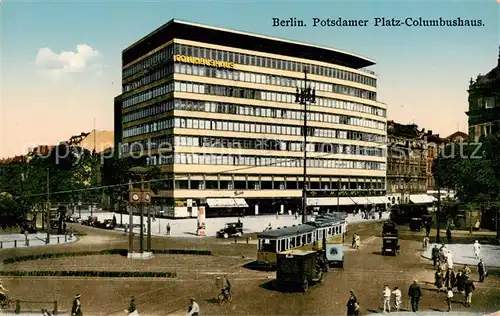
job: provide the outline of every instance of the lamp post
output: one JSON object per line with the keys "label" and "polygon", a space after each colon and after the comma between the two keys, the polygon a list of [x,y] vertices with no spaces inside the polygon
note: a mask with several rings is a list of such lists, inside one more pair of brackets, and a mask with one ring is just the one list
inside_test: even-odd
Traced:
{"label": "lamp post", "polygon": [[50,243],[50,231],[51,227],[50,222],[50,177],[49,168],[47,168],[46,171],[46,189],[47,209],[47,231],[46,242],[47,244]]}
{"label": "lamp post", "polygon": [[315,89],[311,89],[308,85],[307,73],[307,69],[304,69],[304,86],[300,88],[298,86],[296,89],[295,102],[300,104],[304,106],[303,133],[303,173],[302,196],[302,221],[304,224],[307,220],[307,155],[307,116],[308,112],[307,105],[309,103],[315,103],[316,99],[315,93]]}

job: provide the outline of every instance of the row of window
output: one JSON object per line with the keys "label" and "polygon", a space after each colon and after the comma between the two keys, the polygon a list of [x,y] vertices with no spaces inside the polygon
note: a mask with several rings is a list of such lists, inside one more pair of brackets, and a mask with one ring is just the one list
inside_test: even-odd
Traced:
{"label": "row of window", "polygon": [[[232,69],[227,69],[210,67],[198,65],[182,64],[175,64],[175,73],[207,77],[230,80],[248,82],[260,84],[274,85],[288,87],[305,87],[305,82],[303,79],[265,74],[240,71]],[[308,85],[317,90],[327,92],[349,95],[355,97],[373,100],[376,100],[376,92],[343,85],[314,81],[308,81]]]}
{"label": "row of window", "polygon": [[[303,120],[303,112],[295,110],[281,109],[244,105],[204,101],[198,101],[177,99],[174,101],[167,101],[156,104],[150,107],[144,108],[124,115],[123,120],[124,123],[168,112],[174,109],[214,113],[219,113],[239,115],[266,117],[284,119],[299,120]],[[383,122],[362,118],[343,115],[338,115],[316,112],[308,112],[308,120],[322,122],[351,125],[377,129],[382,130],[386,130],[386,124]]]}
{"label": "row of window", "polygon": [[170,83],[165,84],[154,87],[151,89],[134,95],[124,99],[122,102],[122,107],[124,109],[137,104],[148,101],[157,97],[159,97],[174,91],[174,85],[171,81]]}
{"label": "row of window", "polygon": [[148,74],[132,81],[123,85],[122,92],[125,93],[141,87],[150,84],[167,76],[173,73],[173,62],[166,62],[164,64],[151,74]]}
{"label": "row of window", "polygon": [[[230,121],[212,120],[178,117],[174,119],[170,118],[162,120],[143,124],[124,129],[123,132],[123,137],[130,137],[172,128],[181,128],[224,131],[235,132],[258,133],[284,135],[303,136],[303,128],[295,126],[278,125]],[[359,140],[380,143],[385,143],[385,136],[369,133],[332,129],[324,129],[312,127],[308,127],[307,132],[308,136],[331,138]]]}
{"label": "row of window", "polygon": [[[219,137],[174,136],[170,135],[131,143],[124,143],[121,148],[122,152],[129,153],[159,148],[165,151],[170,151],[179,146],[214,148],[246,149],[257,150],[264,150],[289,151],[302,152],[303,142],[282,141],[273,139],[249,139],[241,138]],[[308,143],[307,148],[307,152],[314,152],[338,154],[385,157],[385,149],[373,147],[351,145],[330,143]]]}
{"label": "row of window", "polygon": [[152,66],[153,66],[166,60],[172,58],[174,50],[174,45],[171,44],[148,57],[130,66],[123,69],[122,72],[122,79],[124,79]]}
{"label": "row of window", "polygon": [[174,53],[188,56],[224,61],[233,62],[237,64],[248,65],[289,71],[302,72],[307,69],[310,74],[335,78],[359,83],[376,87],[376,79],[374,78],[359,74],[334,68],[284,60],[280,59],[256,56],[252,55],[198,47],[189,45],[175,44]]}
{"label": "row of window", "polygon": [[[251,166],[260,167],[303,167],[303,158],[287,158],[279,157],[257,156],[229,155],[180,153],[175,153],[172,155],[151,156],[149,163],[152,165],[165,164],[184,164],[207,165]],[[311,158],[307,160],[307,167],[312,168],[347,169],[380,170],[385,170],[386,164],[381,162],[332,159]]]}
{"label": "row of window", "polygon": [[[229,86],[224,86],[207,84],[203,84],[187,82],[175,82],[175,91],[194,93],[214,95],[230,97],[254,99],[267,101],[287,103],[295,103],[295,94],[287,93],[263,91],[254,89]],[[316,101],[315,106],[343,109],[353,111],[371,114],[383,117],[386,117],[386,113],[385,109],[359,103],[329,98],[320,97],[316,97]]]}

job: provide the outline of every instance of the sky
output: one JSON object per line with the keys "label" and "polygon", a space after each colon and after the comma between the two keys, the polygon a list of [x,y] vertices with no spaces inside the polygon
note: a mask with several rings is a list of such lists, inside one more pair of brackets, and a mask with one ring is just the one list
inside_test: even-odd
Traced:
{"label": "sky", "polygon": [[[121,51],[145,35],[173,18],[199,23],[327,46],[374,59],[378,63],[371,67],[378,75],[378,100],[388,105],[388,118],[403,123],[416,123],[422,128],[446,136],[458,130],[467,131],[467,90],[470,78],[487,72],[496,66],[499,52],[500,38],[500,0],[475,0],[469,1],[447,0],[419,1],[404,0],[392,1],[373,0],[325,1],[120,1],[42,1],[0,0],[0,140],[0,158],[26,153],[28,148],[41,144],[55,144],[81,132],[90,132],[94,128],[101,130],[113,130],[113,98],[121,93]],[[401,19],[411,18],[436,19],[471,19],[484,21],[482,27],[406,27],[374,26],[373,20],[378,17]],[[312,27],[312,18],[338,19],[369,19],[367,27]],[[307,27],[272,27],[272,17],[284,19],[293,17],[306,21]]]}

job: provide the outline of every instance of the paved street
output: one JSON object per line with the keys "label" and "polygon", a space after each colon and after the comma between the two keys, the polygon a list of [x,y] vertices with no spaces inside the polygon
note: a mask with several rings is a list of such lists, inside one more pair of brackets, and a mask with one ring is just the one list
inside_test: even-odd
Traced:
{"label": "paved street", "polygon": [[[331,269],[323,283],[312,287],[308,293],[282,293],[273,289],[275,273],[250,270],[241,266],[255,259],[256,253],[255,245],[233,244],[211,238],[196,239],[190,238],[154,238],[152,244],[155,249],[206,249],[214,251],[213,257],[170,255],[156,255],[154,259],[131,261],[118,255],[38,260],[34,266],[26,262],[2,266],[21,269],[74,269],[87,270],[162,271],[173,270],[179,274],[176,279],[147,279],[141,278],[111,279],[103,278],[13,277],[1,277],[12,296],[28,300],[58,301],[61,310],[69,310],[73,294],[81,293],[84,315],[122,315],[131,294],[136,297],[138,309],[141,315],[185,315],[189,297],[197,297],[204,315],[345,315],[345,306],[350,288],[356,292],[364,315],[381,312],[381,292],[384,284],[401,287],[404,296],[403,307],[408,309],[408,301],[405,295],[409,285],[415,277],[422,284],[424,295],[421,305],[422,311],[446,310],[445,293],[436,293],[432,284],[434,274],[429,261],[421,257],[420,242],[411,240],[401,240],[401,254],[396,257],[381,256],[380,223],[364,223],[351,225],[350,234],[355,231],[361,235],[362,244],[359,250],[346,249],[346,261],[344,270]],[[126,248],[127,238],[121,233],[74,225],[85,234],[77,243],[55,246],[60,251],[96,250],[110,248]],[[484,284],[478,284],[471,312],[500,310],[500,282],[493,275]],[[227,274],[234,287],[234,300],[232,304],[220,306],[212,301],[219,291],[214,284],[215,276]],[[464,298],[457,294],[452,309],[457,312],[470,312],[462,304]],[[17,254],[44,252],[43,248],[15,249]],[[0,251],[0,258],[11,256],[14,249]]]}

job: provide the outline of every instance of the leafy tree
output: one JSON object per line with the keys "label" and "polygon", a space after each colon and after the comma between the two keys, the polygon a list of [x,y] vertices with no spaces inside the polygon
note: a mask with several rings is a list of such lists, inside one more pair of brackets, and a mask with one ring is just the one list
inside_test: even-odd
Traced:
{"label": "leafy tree", "polygon": [[20,200],[15,198],[9,193],[4,192],[0,194],[0,227],[4,229],[17,226],[23,222],[26,216],[28,210],[26,206]]}

